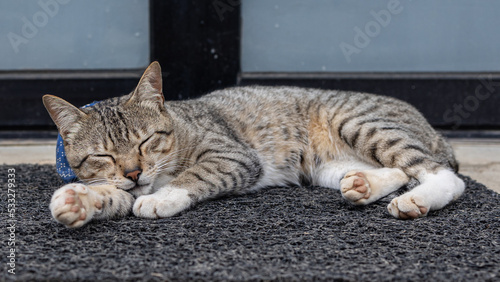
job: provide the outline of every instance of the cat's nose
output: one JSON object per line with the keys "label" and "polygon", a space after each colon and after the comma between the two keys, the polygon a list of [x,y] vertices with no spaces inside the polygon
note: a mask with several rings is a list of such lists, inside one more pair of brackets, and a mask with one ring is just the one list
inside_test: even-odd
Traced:
{"label": "cat's nose", "polygon": [[130,179],[135,182],[137,182],[141,173],[142,173],[142,170],[138,168],[135,169],[127,171],[124,172],[125,177]]}

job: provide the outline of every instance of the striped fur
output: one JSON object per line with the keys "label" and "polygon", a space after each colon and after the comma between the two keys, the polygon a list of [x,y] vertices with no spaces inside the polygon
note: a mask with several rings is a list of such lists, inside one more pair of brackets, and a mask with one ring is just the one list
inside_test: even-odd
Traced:
{"label": "striped fur", "polygon": [[[81,180],[89,186],[107,185],[129,192],[138,197],[133,208],[136,215],[147,217],[162,217],[172,215],[198,202],[227,194],[237,194],[268,186],[310,183],[328,186],[324,173],[326,167],[345,162],[355,162],[372,169],[393,168],[403,172],[406,177],[421,180],[445,170],[459,170],[450,145],[427,122],[415,108],[401,101],[387,97],[361,93],[288,87],[238,87],[217,91],[196,100],[164,102],[161,90],[161,72],[157,63],[153,63],[146,71],[136,90],[128,95],[103,101],[93,106],[81,110],[54,96],[44,96],[44,103],[63,136],[69,163]],[[126,171],[141,170],[138,182],[126,177]],[[339,189],[340,181],[347,172],[340,169],[341,177],[329,186]],[[333,179],[334,175],[327,172],[326,178]],[[355,164],[343,169],[357,169]],[[131,202],[122,209],[132,209]],[[167,210],[162,215],[158,210]]]}

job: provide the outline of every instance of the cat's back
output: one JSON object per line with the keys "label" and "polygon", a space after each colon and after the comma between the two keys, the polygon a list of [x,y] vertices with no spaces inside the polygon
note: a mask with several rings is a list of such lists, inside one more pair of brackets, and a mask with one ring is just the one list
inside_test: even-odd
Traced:
{"label": "cat's back", "polygon": [[422,127],[426,127],[427,123],[424,117],[414,107],[403,101],[389,97],[360,92],[329,90],[283,86],[248,86],[230,88],[216,91],[193,101],[197,107],[209,108],[232,117],[236,116],[249,117],[258,116],[262,119],[285,117],[289,120],[295,116],[299,117],[303,124],[326,115],[329,123],[341,122],[345,118],[364,118],[375,115],[380,118],[384,117],[397,120],[404,116],[405,119],[419,121],[415,124],[423,123]]}
{"label": "cat's back", "polygon": [[215,116],[221,117],[230,123],[242,128],[267,129],[290,127],[307,130],[316,124],[321,124],[329,127],[332,132],[341,135],[342,131],[357,124],[362,125],[366,123],[382,125],[387,124],[397,124],[417,136],[433,137],[437,134],[417,109],[405,102],[389,97],[359,92],[314,89],[308,88],[269,86],[248,86],[229,88],[216,91],[195,100],[179,102],[184,103],[183,107],[190,109],[187,114],[196,114],[198,120]]}
{"label": "cat's back", "polygon": [[275,128],[294,127],[301,131],[305,130],[310,117],[310,111],[328,97],[338,99],[336,91],[327,91],[316,89],[309,89],[294,87],[247,86],[249,87],[234,87],[215,91],[200,98],[186,101],[168,102],[167,106],[179,116],[191,122],[207,124],[216,119],[222,119],[242,134],[247,133],[251,134],[256,131],[266,131],[270,135]]}
{"label": "cat's back", "polygon": [[191,112],[196,114],[198,120],[213,119],[214,116],[222,118],[233,128],[241,134],[253,140],[264,140],[255,142],[266,142],[265,140],[282,140],[309,143],[314,136],[327,136],[333,142],[341,141],[353,148],[366,145],[362,142],[354,144],[366,138],[359,138],[378,134],[381,129],[397,137],[402,133],[406,136],[420,140],[431,151],[435,152],[444,150],[449,157],[451,150],[444,140],[430,125],[418,110],[406,102],[390,97],[359,92],[313,89],[309,88],[270,86],[247,86],[223,89],[211,93],[198,99],[182,102]]}
{"label": "cat's back", "polygon": [[306,103],[316,100],[319,97],[329,95],[335,95],[337,91],[329,91],[329,93],[318,89],[310,89],[294,87],[246,86],[248,87],[237,87],[229,88],[213,92],[199,99],[223,112],[227,109],[242,111],[248,110],[255,113],[260,112],[282,114],[301,107]]}

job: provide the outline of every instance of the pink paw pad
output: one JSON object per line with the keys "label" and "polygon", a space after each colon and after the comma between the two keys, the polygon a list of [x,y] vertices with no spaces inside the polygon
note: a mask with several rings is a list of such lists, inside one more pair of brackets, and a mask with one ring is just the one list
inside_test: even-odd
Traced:
{"label": "pink paw pad", "polygon": [[341,190],[344,197],[351,202],[355,204],[362,204],[363,200],[369,199],[371,195],[371,191],[369,187],[369,184],[367,180],[365,175],[361,172],[348,172],[345,176],[341,181]]}
{"label": "pink paw pad", "polygon": [[83,225],[88,219],[87,208],[83,201],[89,200],[86,198],[89,191],[88,188],[81,184],[70,184],[64,187],[63,187],[55,193],[51,201],[50,208],[52,214],[57,221],[69,227],[77,227]]}
{"label": "pink paw pad", "polygon": [[392,200],[388,207],[389,212],[395,217],[401,219],[415,219],[421,217],[426,216],[429,210],[429,209],[421,204],[417,204],[417,202],[421,202],[412,197],[404,197],[404,195],[399,197]]}
{"label": "pink paw pad", "polygon": [[363,193],[367,192],[367,188],[365,184],[365,181],[361,178],[359,178],[353,181],[353,186],[355,190],[361,193]]}

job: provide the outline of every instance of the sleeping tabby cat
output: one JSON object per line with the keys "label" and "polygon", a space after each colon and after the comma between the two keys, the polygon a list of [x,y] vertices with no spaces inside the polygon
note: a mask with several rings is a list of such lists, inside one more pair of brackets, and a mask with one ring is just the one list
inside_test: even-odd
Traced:
{"label": "sleeping tabby cat", "polygon": [[52,214],[57,221],[69,227],[80,227],[91,220],[127,215],[131,210],[137,217],[160,218],[173,216],[205,200],[228,194],[238,194],[269,186],[310,184],[339,189],[345,199],[355,205],[369,204],[395,191],[415,178],[420,185],[389,202],[388,210],[395,218],[410,219],[426,216],[429,211],[440,209],[461,195],[464,190],[464,183],[455,173],[458,167],[451,147],[426,121],[416,109],[406,103],[392,98],[361,93],[282,87],[238,87],[217,91],[196,100],[164,102],[160,65],[155,61],[148,67],[135,90],[128,95],[103,101],[87,108],[79,109],[59,98],[49,95],[43,96],[43,102],[63,138],[69,164],[82,182],[65,185],[54,193],[50,206]]}

